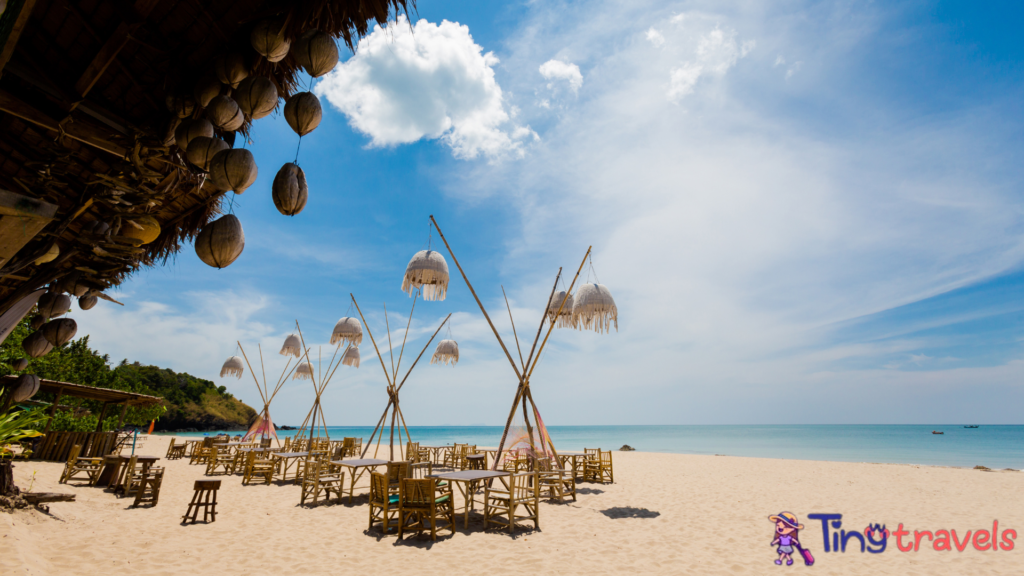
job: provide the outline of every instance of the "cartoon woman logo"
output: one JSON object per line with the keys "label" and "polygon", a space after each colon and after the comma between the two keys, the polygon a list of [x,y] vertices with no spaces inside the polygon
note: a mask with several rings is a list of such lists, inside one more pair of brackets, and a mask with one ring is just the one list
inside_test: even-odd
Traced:
{"label": "cartoon woman logo", "polygon": [[775,537],[770,544],[778,546],[777,551],[779,558],[775,560],[775,565],[782,565],[785,560],[787,566],[793,565],[792,554],[797,549],[803,557],[806,565],[813,565],[814,559],[810,552],[802,547],[799,541],[799,533],[804,527],[793,513],[782,512],[777,515],[770,516],[769,520],[776,524]]}

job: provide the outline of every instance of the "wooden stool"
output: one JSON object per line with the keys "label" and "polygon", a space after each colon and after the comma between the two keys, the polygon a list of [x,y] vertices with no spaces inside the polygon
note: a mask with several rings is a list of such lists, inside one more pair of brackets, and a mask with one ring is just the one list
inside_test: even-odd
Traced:
{"label": "wooden stool", "polygon": [[142,475],[135,499],[131,507],[137,507],[142,503],[149,503],[155,506],[158,502],[159,494],[162,483],[164,468],[160,467],[152,467]]}
{"label": "wooden stool", "polygon": [[191,514],[191,523],[195,524],[200,508],[203,508],[204,516],[204,522],[211,522],[215,521],[216,513],[216,494],[221,485],[221,480],[196,480],[194,486],[194,495],[185,515],[182,520],[182,524],[188,523]]}
{"label": "wooden stool", "polygon": [[476,454],[474,455],[470,455],[466,457],[467,462],[469,470],[486,470],[486,454]]}

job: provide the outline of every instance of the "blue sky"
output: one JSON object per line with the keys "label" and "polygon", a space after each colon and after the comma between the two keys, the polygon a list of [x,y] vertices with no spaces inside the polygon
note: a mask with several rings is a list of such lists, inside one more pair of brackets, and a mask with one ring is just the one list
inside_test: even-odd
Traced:
{"label": "blue sky", "polygon": [[[269,373],[278,374],[285,362],[275,353],[298,319],[309,342],[325,346],[335,320],[349,313],[349,291],[356,294],[380,345],[387,302],[392,327],[405,324],[411,300],[399,290],[406,262],[428,243],[428,216],[434,213],[509,345],[513,345],[500,287],[507,291],[520,333],[533,333],[558,266],[574,272],[589,244],[594,246],[594,270],[617,298],[620,331],[605,335],[557,330],[534,376],[534,395],[548,424],[1020,422],[1024,285],[1022,221],[1022,47],[1014,27],[1023,9],[1016,3],[918,2],[436,2],[425,0],[410,20],[373,33],[314,89],[325,107],[324,122],[302,141],[299,160],[311,185],[306,211],[291,219],[275,212],[269,186],[279,166],[295,158],[297,139],[278,113],[257,123],[251,139],[261,176],[231,207],[245,227],[247,246],[238,261],[224,271],[206,267],[189,247],[167,266],[142,272],[120,288],[125,309],[106,304],[77,315],[83,333],[103,352],[208,377],[254,405],[259,401],[250,377],[220,380],[216,373],[239,339],[250,353],[261,343]],[[408,424],[501,424],[516,387],[515,377],[451,262],[453,277],[447,301],[417,304],[409,345],[417,353],[444,315],[453,313],[452,333],[463,357],[456,368],[420,364],[402,394]],[[340,371],[325,393],[328,419],[336,425],[373,424],[386,403],[383,374],[367,340],[361,369]],[[309,383],[294,381],[274,401],[277,423],[301,422],[313,398]]]}

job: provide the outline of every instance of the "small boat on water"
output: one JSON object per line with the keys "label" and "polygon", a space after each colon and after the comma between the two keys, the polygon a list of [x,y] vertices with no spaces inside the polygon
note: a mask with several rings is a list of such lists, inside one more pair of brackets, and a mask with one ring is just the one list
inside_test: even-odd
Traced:
{"label": "small boat on water", "polygon": [[964,428],[971,429],[976,429],[980,427],[977,425],[965,425]]}
{"label": "small boat on water", "polygon": [[932,431],[932,435],[933,434],[941,435],[945,433],[941,431],[940,431]]}

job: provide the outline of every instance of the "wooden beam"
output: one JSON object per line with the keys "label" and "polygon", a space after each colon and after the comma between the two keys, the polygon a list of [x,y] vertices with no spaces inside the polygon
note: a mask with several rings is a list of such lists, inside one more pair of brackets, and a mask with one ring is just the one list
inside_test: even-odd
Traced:
{"label": "wooden beam", "polygon": [[50,408],[49,413],[49,418],[45,427],[44,434],[48,434],[51,430],[53,418],[56,410],[61,399],[63,394],[63,388],[60,388]]}
{"label": "wooden beam", "polygon": [[0,264],[6,264],[30,241],[35,238],[40,231],[52,221],[58,207],[52,204],[20,194],[0,189]]}
{"label": "wooden beam", "polygon": [[[24,0],[20,11],[0,54],[0,71],[2,71],[13,55],[15,47],[33,11],[36,0]],[[8,2],[7,7],[11,9],[11,2]]]}
{"label": "wooden beam", "polygon": [[75,84],[75,92],[82,97],[87,95],[108,68],[115,60],[120,52],[131,38],[131,36],[142,24],[159,2],[159,0],[139,0],[134,3],[135,18],[130,16],[123,22],[118,27],[106,41]]}
{"label": "wooden beam", "polygon": [[98,419],[98,423],[95,432],[101,432],[106,412],[109,405],[109,402],[104,402],[102,406],[101,412]]}
{"label": "wooden beam", "polygon": [[[21,119],[54,132],[60,133],[62,127],[57,121],[7,92],[0,89],[0,110],[8,113]],[[123,158],[127,153],[126,149],[110,141],[96,129],[89,125],[72,121],[63,126],[63,133],[68,137]]]}
{"label": "wooden beam", "polygon": [[122,428],[123,427],[127,409],[128,405],[128,401],[126,401],[122,404],[122,408],[119,419],[118,428]]}

